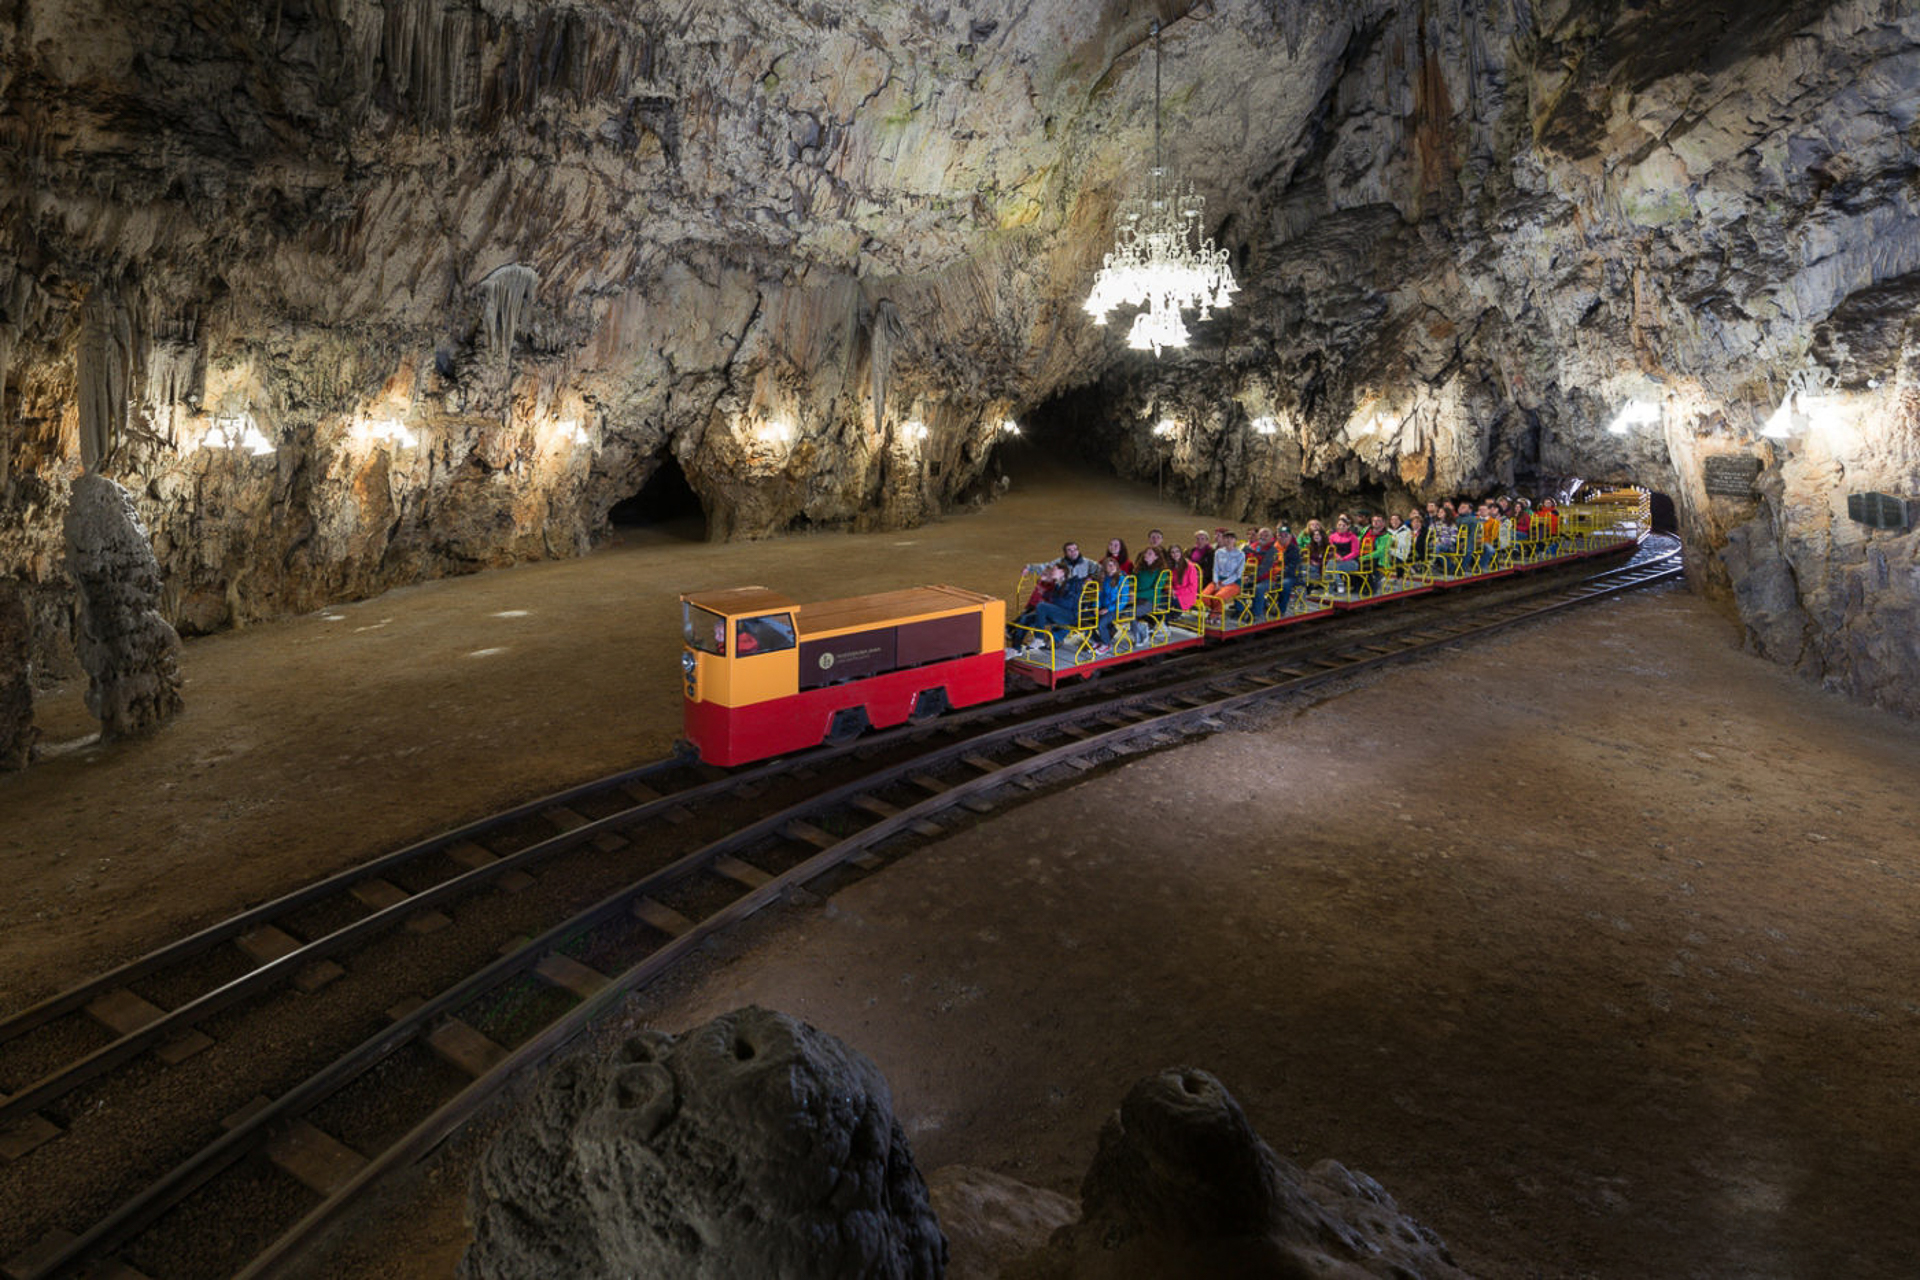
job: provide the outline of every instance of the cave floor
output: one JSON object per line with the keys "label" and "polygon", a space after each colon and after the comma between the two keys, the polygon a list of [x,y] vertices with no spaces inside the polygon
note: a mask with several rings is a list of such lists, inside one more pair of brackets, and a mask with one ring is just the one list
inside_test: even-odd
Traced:
{"label": "cave floor", "polygon": [[[627,1007],[622,1025],[682,1029],[744,1002],[786,1009],[850,1041],[883,1069],[923,1170],[968,1163],[1072,1193],[1102,1119],[1137,1077],[1172,1064],[1218,1074],[1280,1153],[1303,1164],[1330,1156],[1373,1175],[1480,1276],[1908,1276],[1919,1243],[1920,1133],[1920,988],[1910,956],[1920,901],[1920,729],[1836,699],[1741,651],[1731,625],[1684,589],[1613,602],[1325,692],[1249,729],[1114,763],[1078,786],[978,823],[825,900],[772,910]],[[1061,538],[1200,524],[1134,486],[1048,469],[989,509],[914,531],[716,547],[650,531],[584,559],[435,583],[187,645],[187,712],[151,741],[89,746],[75,688],[42,700],[50,758],[0,782],[0,863],[13,887],[0,908],[0,1008],[9,1008],[251,902],[476,814],[659,755],[677,732],[675,592],[759,580],[805,598],[933,580],[1006,591],[1010,567]],[[486,1126],[445,1146],[307,1271],[319,1275],[449,1275],[463,1245],[464,1180]]]}

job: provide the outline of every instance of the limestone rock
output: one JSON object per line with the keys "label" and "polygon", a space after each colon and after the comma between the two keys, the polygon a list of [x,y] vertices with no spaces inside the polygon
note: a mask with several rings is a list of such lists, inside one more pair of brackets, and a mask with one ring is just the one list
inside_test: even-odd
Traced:
{"label": "limestone rock", "polygon": [[653,1032],[632,1037],[608,1060],[577,1056],[552,1071],[483,1157],[470,1194],[475,1236],[458,1273],[467,1280],[549,1277],[811,1277],[934,1278],[943,1272],[947,1251],[882,1077],[869,1061],[836,1039],[783,1014],[748,1007],[675,1037]]}
{"label": "limestone rock", "polygon": [[17,584],[0,576],[0,770],[20,769],[29,762],[36,733],[33,724],[29,620],[24,597]]}
{"label": "limestone rock", "polygon": [[85,704],[101,723],[104,740],[151,732],[174,716],[181,709],[178,636],[159,612],[160,582],[158,566],[147,533],[129,494],[116,483],[97,474],[76,477],[65,523],[68,568],[77,586],[81,608],[76,650],[90,680]]}
{"label": "limestone rock", "polygon": [[951,1250],[946,1280],[993,1280],[1017,1261],[1043,1249],[1052,1233],[1074,1221],[1078,1207],[1067,1197],[988,1170],[957,1165],[943,1167],[927,1178],[931,1204]]}
{"label": "limestone rock", "polygon": [[1432,1280],[1462,1276],[1436,1234],[1404,1215],[1377,1182],[1327,1161],[1308,1174],[1277,1156],[1252,1128],[1238,1104],[1216,1078],[1195,1068],[1174,1068],[1137,1082],[1101,1131],[1095,1158],[1083,1182],[1080,1219],[1055,1234],[1047,1249],[1009,1272],[1023,1280],[1157,1280],[1252,1277],[1426,1277]]}

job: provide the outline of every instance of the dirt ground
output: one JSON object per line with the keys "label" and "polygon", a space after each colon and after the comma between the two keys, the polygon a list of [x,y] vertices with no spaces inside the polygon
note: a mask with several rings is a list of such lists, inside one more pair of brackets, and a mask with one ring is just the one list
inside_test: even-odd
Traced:
{"label": "dirt ground", "polygon": [[[634,1001],[627,1022],[678,1030],[750,1001],[790,1011],[850,1041],[886,1073],[923,1170],[964,1162],[1072,1193],[1104,1116],[1140,1075],[1177,1063],[1217,1073],[1279,1152],[1304,1164],[1329,1155],[1374,1175],[1481,1276],[1910,1276],[1919,1242],[1920,1142],[1920,983],[1911,960],[1920,853],[1920,730],[1821,693],[1739,650],[1735,631],[1683,589],[1615,602],[1355,683],[1244,730],[1120,763],[1073,789],[988,819],[825,901],[768,913],[695,967]],[[659,754],[675,732],[672,593],[751,579],[807,596],[936,580],[1005,590],[1006,566],[1060,537],[1197,524],[1130,486],[1047,471],[990,510],[912,532],[716,548],[655,533],[586,559],[440,583],[188,646],[187,715],[150,743],[74,748],[0,783],[0,862],[15,887],[0,911],[0,1009],[340,864],[508,802]],[[460,1254],[465,1170],[478,1137],[445,1148],[314,1273],[447,1275]],[[75,691],[47,704],[45,723],[81,730]]]}

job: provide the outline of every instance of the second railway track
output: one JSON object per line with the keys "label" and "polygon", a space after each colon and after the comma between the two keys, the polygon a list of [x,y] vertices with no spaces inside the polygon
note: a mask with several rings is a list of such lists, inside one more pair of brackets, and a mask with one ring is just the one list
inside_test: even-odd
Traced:
{"label": "second railway track", "polygon": [[1100,760],[1215,730],[1264,702],[1678,574],[1678,545],[1664,539],[1621,568],[1410,607],[1193,661],[1142,667],[1087,687],[1027,695],[798,758],[725,773],[676,757],[550,796],[381,857],[212,927],[0,1021],[0,1201],[15,1206],[0,1234],[0,1257],[9,1276],[110,1275],[117,1266],[151,1277],[266,1274],[379,1181],[457,1128],[518,1072],[544,1060],[606,1010],[717,932],[826,873],[856,874],[882,864],[882,853],[1095,766]]}

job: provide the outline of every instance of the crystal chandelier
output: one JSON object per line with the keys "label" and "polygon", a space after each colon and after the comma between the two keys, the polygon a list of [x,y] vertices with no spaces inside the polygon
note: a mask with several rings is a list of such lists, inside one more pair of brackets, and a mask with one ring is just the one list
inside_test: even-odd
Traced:
{"label": "crystal chandelier", "polygon": [[1161,124],[1160,23],[1152,25],[1155,65],[1154,162],[1146,195],[1131,197],[1119,207],[1114,249],[1106,254],[1084,308],[1098,326],[1106,324],[1109,313],[1119,306],[1143,306],[1130,329],[1128,347],[1139,350],[1151,349],[1157,357],[1165,347],[1185,347],[1189,336],[1181,311],[1197,306],[1199,321],[1209,319],[1213,308],[1226,308],[1236,288],[1225,249],[1216,249],[1210,237],[1200,244],[1199,231],[1204,202],[1190,182],[1182,191],[1168,182],[1161,156]]}

